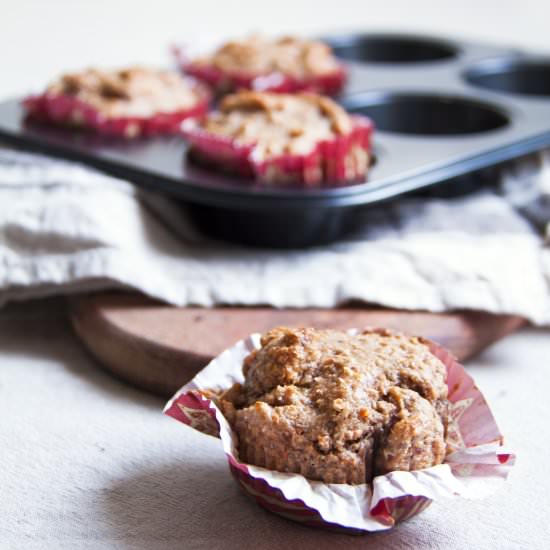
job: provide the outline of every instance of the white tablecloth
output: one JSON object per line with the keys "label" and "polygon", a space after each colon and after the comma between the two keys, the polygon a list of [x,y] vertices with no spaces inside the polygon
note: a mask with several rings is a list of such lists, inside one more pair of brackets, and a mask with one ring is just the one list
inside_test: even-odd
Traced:
{"label": "white tablecloth", "polygon": [[313,530],[287,521],[263,511],[240,492],[229,473],[221,447],[216,440],[193,431],[161,414],[163,401],[129,387],[101,371],[80,348],[62,315],[62,304],[52,301],[8,308],[0,313],[0,489],[0,548],[5,549],[171,549],[303,549],[334,548],[405,549],[409,548],[499,550],[522,548],[548,549],[550,506],[550,475],[548,471],[550,410],[547,397],[550,342],[547,331],[528,329],[499,343],[467,366],[490,403],[510,446],[518,454],[518,462],[504,488],[485,501],[448,500],[435,503],[426,512],[389,533],[356,538]]}

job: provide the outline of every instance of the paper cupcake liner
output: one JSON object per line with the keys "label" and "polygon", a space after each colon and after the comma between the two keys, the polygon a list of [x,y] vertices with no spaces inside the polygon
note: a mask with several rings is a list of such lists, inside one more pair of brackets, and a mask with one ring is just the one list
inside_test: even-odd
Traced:
{"label": "paper cupcake liner", "polygon": [[75,127],[90,130],[103,135],[131,138],[140,136],[173,135],[179,133],[181,124],[187,118],[204,116],[207,112],[210,101],[210,93],[201,85],[195,85],[199,97],[197,103],[191,108],[172,112],[158,113],[150,117],[107,117],[94,107],[72,96],[61,94],[45,93],[28,97],[23,102],[28,118],[35,121],[54,125]]}
{"label": "paper cupcake liner", "polygon": [[353,130],[348,134],[336,137],[332,140],[319,142],[311,153],[304,155],[285,154],[269,159],[258,159],[253,144],[241,144],[230,138],[213,134],[202,129],[199,122],[195,120],[185,121],[182,125],[183,136],[192,146],[192,155],[201,162],[217,169],[253,178],[263,183],[278,185],[301,184],[307,186],[318,186],[324,183],[331,184],[345,184],[362,181],[368,171],[370,146],[373,124],[367,117],[353,116]]}
{"label": "paper cupcake liner", "polygon": [[[451,412],[457,427],[454,433],[450,434],[450,443],[456,450],[449,455],[443,464],[417,471],[397,471],[373,478],[372,483],[359,485],[331,484],[310,480],[298,474],[277,472],[241,462],[237,448],[237,437],[224,416],[214,403],[201,391],[226,389],[236,382],[243,382],[242,365],[244,358],[252,351],[261,347],[259,334],[253,334],[217,356],[172,398],[165,407],[164,413],[206,434],[220,438],[232,474],[243,491],[261,506],[283,517],[311,526],[354,533],[361,533],[386,530],[424,510],[432,501],[442,497],[482,498],[492,493],[506,479],[516,457],[502,447],[503,439],[485,399],[472,379],[450,353],[435,343],[424,340],[431,352],[443,362],[447,369],[447,382]],[[358,330],[350,330],[350,334],[357,334]]]}
{"label": "paper cupcake liner", "polygon": [[241,71],[225,71],[213,65],[197,64],[189,60],[182,48],[174,47],[172,50],[177,63],[183,72],[210,86],[216,93],[221,94],[244,89],[282,93],[294,93],[302,91],[309,91],[331,96],[337,95],[342,91],[347,79],[347,72],[344,66],[340,65],[338,69],[325,74],[302,79],[276,72],[269,74],[257,75]]}

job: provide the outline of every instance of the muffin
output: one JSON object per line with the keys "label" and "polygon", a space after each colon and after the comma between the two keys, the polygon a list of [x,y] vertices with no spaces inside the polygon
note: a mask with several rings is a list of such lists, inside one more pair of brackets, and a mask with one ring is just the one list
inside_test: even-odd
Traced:
{"label": "muffin", "polygon": [[183,71],[212,86],[218,92],[223,93],[240,89],[266,90],[289,93],[307,90],[329,95],[335,95],[340,92],[345,82],[346,74],[343,67],[334,56],[330,46],[320,41],[288,37],[273,39],[260,36],[253,36],[240,40],[229,41],[209,55],[188,61],[179,49],[175,52]]}
{"label": "muffin", "polygon": [[263,508],[304,525],[353,534],[384,531],[422,512],[435,500],[451,497],[486,498],[505,481],[515,462],[515,455],[503,446],[503,439],[486,400],[474,381],[448,350],[429,340],[401,335],[382,329],[338,331],[277,328],[264,335],[252,334],[222,352],[171,398],[164,409],[165,414],[202,433],[219,438],[231,474],[242,491]]}
{"label": "muffin", "polygon": [[190,154],[194,160],[213,168],[231,173],[254,178],[262,182],[275,185],[298,184],[317,186],[324,184],[344,184],[364,180],[370,161],[370,138],[373,127],[368,118],[350,115],[330,98],[311,93],[285,94],[262,92],[243,91],[224,98],[217,111],[211,112],[202,120],[187,120],[182,126],[184,136],[191,144]]}
{"label": "muffin", "polygon": [[261,348],[247,355],[243,365],[244,383],[234,385],[218,397],[217,403],[238,437],[238,450],[240,461],[277,471],[300,474],[309,479],[330,483],[360,484],[369,482],[376,476],[399,470],[408,472],[442,464],[447,454],[446,436],[449,429],[449,405],[445,365],[433,354],[423,340],[386,331],[366,332],[355,335],[332,330],[282,328],[272,329],[261,337]]}
{"label": "muffin", "polygon": [[82,72],[65,74],[48,86],[44,93],[27,98],[23,104],[30,119],[53,124],[87,129],[103,134],[128,137],[145,136],[177,133],[183,120],[191,116],[201,116],[206,113],[209,101],[209,94],[203,86],[185,79],[176,73],[139,67],[117,70],[88,69]]}

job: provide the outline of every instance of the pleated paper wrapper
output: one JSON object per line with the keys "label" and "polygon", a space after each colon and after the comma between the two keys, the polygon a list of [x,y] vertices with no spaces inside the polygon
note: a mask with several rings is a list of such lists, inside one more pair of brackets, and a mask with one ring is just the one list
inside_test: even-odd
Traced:
{"label": "pleated paper wrapper", "polygon": [[260,334],[253,334],[222,353],[214,359],[187,384],[181,388],[165,407],[164,413],[205,434],[219,438],[227,459],[230,471],[242,490],[261,506],[283,517],[311,526],[356,534],[387,530],[427,508],[433,501],[448,497],[483,498],[494,492],[506,479],[516,457],[503,447],[503,438],[484,398],[472,379],[449,352],[435,343],[425,340],[430,349],[446,366],[451,414],[457,427],[448,437],[456,450],[448,456],[443,464],[417,471],[397,471],[375,477],[371,483],[358,485],[332,484],[309,480],[298,474],[277,472],[241,462],[238,454],[237,437],[225,417],[213,402],[200,391],[226,389],[238,382],[243,383],[242,366],[243,360],[252,350],[261,348]]}

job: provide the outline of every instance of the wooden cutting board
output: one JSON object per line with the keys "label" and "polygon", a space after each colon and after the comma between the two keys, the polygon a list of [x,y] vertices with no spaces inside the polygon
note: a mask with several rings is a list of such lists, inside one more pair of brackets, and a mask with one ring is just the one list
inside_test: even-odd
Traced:
{"label": "wooden cutting board", "polygon": [[238,340],[254,332],[263,332],[277,325],[308,326],[343,329],[370,326],[391,328],[432,339],[449,349],[462,361],[478,353],[491,344],[518,329],[525,322],[521,317],[474,312],[463,312],[439,314],[393,310],[361,306],[353,306],[334,309],[291,309],[219,307],[215,308],[180,308],[167,306],[138,294],[120,293],[99,293],[73,299],[70,303],[70,317],[75,331],[91,354],[108,370],[120,378],[143,389],[165,397],[169,396],[190,379],[215,356]]}

